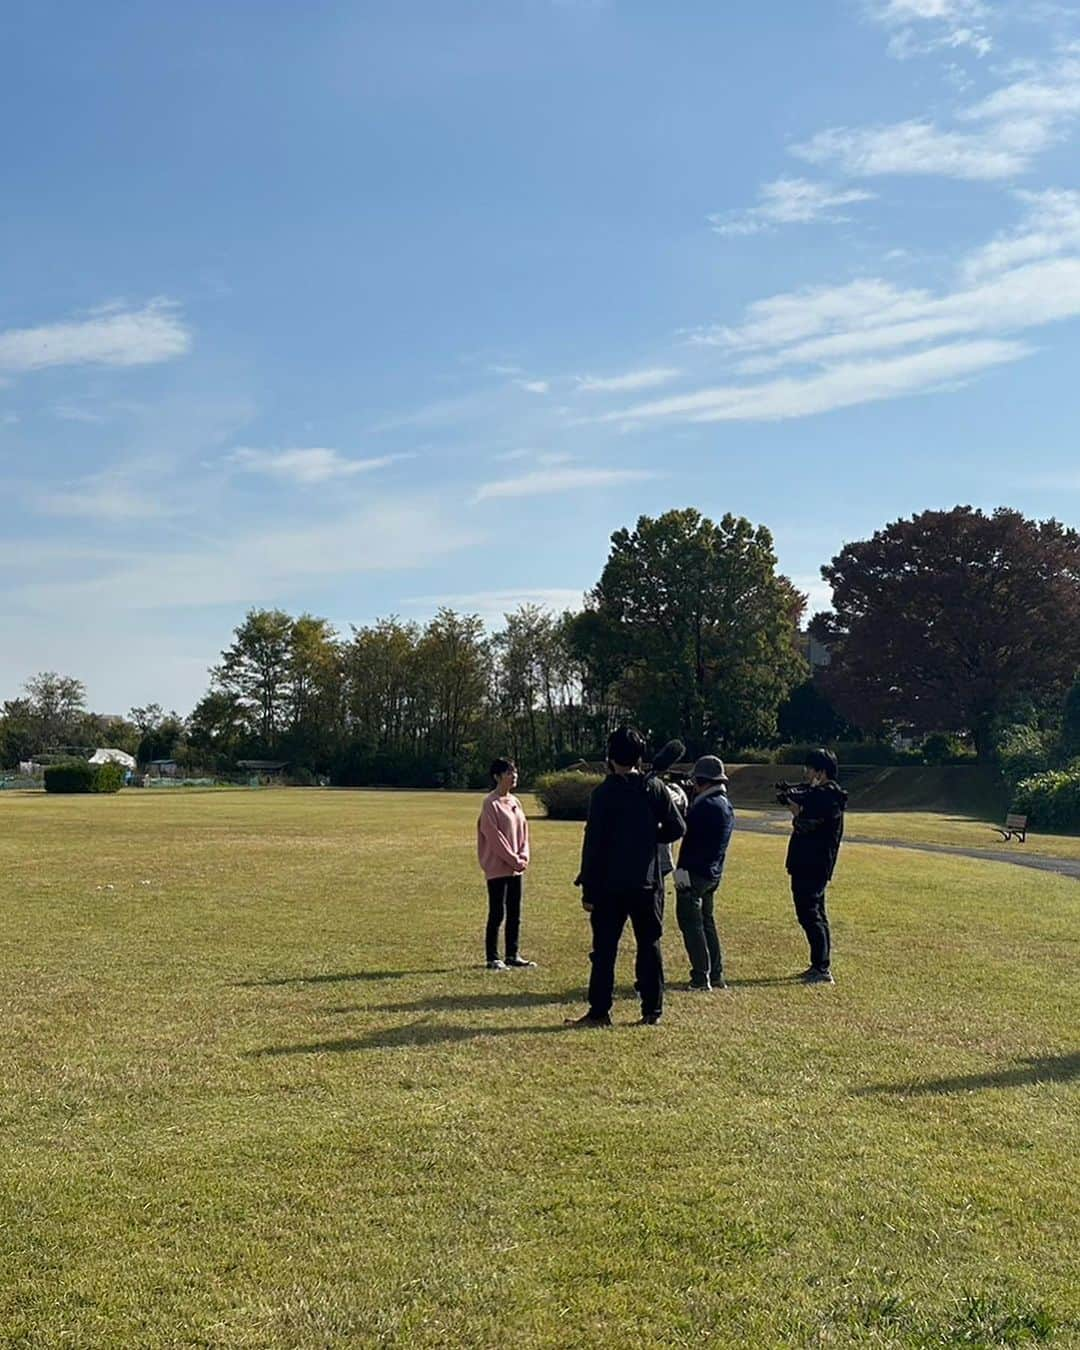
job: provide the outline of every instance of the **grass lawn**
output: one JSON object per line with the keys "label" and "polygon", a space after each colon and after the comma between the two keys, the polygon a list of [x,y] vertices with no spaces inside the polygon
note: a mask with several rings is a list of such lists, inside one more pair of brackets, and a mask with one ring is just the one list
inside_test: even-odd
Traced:
{"label": "grass lawn", "polygon": [[[1080,860],[1080,836],[1029,833],[1025,843],[1005,842],[988,821],[950,812],[909,810],[882,812],[855,809],[847,811],[846,830],[849,835],[875,839],[952,846],[963,849],[994,849]],[[772,807],[767,810],[740,808],[736,800],[736,807],[745,819],[772,819],[781,833],[788,834],[790,818],[784,808]]]}
{"label": "grass lawn", "polygon": [[[838,986],[808,989],[780,979],[806,963],[782,874],[783,837],[737,836],[719,906],[733,989],[697,999],[672,990],[663,1027],[639,1029],[628,990],[610,1032],[564,1032],[561,1018],[581,1010],[588,938],[572,879],[581,827],[536,820],[524,935],[540,970],[497,974],[481,969],[483,888],[472,854],[477,797],[308,791],[73,797],[0,796],[3,973],[0,1345],[89,1347],[526,1346],[534,1347],[1078,1345],[1080,1074],[1075,881],[986,863],[847,845],[832,898]],[[686,972],[675,925],[665,940],[673,982]]]}

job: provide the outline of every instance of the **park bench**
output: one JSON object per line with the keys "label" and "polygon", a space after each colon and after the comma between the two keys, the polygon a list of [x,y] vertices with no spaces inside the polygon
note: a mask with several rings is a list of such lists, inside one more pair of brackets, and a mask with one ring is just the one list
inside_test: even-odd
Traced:
{"label": "park bench", "polygon": [[995,827],[997,832],[1001,834],[1004,842],[1015,838],[1020,843],[1026,842],[1028,816],[1011,812],[1007,814],[1005,823],[1003,827]]}

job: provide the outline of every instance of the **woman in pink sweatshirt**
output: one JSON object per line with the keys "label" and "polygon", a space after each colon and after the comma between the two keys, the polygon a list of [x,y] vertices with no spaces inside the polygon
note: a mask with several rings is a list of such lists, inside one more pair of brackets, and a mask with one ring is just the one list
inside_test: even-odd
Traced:
{"label": "woman in pink sweatshirt", "polygon": [[[523,876],[529,864],[528,824],[521,805],[513,793],[518,777],[516,767],[508,759],[496,759],[489,770],[496,787],[484,800],[477,826],[478,861],[487,881],[489,906],[486,930],[486,958],[488,970],[534,967],[536,963],[522,957],[518,951],[521,917]],[[505,962],[499,958],[498,946],[499,932],[505,918]]]}

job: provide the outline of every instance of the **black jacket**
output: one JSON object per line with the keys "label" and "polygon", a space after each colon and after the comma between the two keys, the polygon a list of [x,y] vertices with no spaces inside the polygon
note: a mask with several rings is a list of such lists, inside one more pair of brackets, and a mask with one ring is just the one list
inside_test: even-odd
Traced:
{"label": "black jacket", "polygon": [[686,833],[679,852],[678,867],[696,875],[715,880],[721,879],[726,854],[734,827],[735,812],[724,791],[710,791],[706,795],[697,797],[691,804],[686,817]]}
{"label": "black jacket", "polygon": [[836,862],[844,827],[844,811],[848,794],[833,780],[816,786],[800,787],[793,798],[801,804],[802,810],[794,817],[786,864],[788,873],[813,874],[827,882],[831,878]]}
{"label": "black jacket", "polygon": [[675,841],[683,836],[687,826],[662,782],[634,773],[625,775],[609,774],[591,795],[583,842],[580,878],[584,899],[618,891],[657,888],[661,883],[659,844]]}

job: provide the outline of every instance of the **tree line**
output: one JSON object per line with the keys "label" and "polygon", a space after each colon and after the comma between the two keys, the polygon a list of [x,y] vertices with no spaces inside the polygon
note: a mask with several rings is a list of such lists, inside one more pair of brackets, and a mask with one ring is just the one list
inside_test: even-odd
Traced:
{"label": "tree line", "polygon": [[322,617],[255,608],[245,616],[210,674],[209,689],[187,718],[152,704],[111,722],[86,712],[79,681],[50,674],[36,676],[0,715],[0,761],[7,764],[67,745],[114,744],[146,760],[173,755],[190,768],[224,772],[246,758],[286,762],[295,776],[326,775],[336,782],[462,786],[482,783],[487,762],[497,754],[512,754],[526,774],[600,756],[609,730],[624,719],[644,727],[656,742],[680,735],[691,754],[718,748],[729,757],[785,740],[945,735],[965,739],[986,762],[1007,729],[1022,725],[1049,737],[1062,718],[1080,663],[1080,537],[1056,521],[1035,522],[1006,507],[990,513],[959,506],[890,523],[867,540],[849,543],[821,570],[832,589],[832,609],[813,618],[808,629],[828,652],[828,664],[811,675],[800,630],[807,598],[779,571],[769,530],[729,514],[714,522],[693,509],[675,510],[615,532],[603,572],[580,612],[558,614],[523,604],[491,635],[478,617],[444,608],[423,625],[392,615],[341,635]]}

